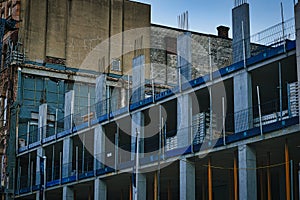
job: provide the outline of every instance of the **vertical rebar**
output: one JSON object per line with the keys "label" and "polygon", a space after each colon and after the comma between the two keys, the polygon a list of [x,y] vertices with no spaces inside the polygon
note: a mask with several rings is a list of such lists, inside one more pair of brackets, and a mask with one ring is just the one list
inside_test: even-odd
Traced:
{"label": "vertical rebar", "polygon": [[33,179],[33,161],[31,161],[31,167],[30,180],[30,190],[32,193]]}
{"label": "vertical rebar", "polygon": [[62,175],[62,166],[63,168],[62,163],[62,152],[60,152],[60,156],[59,165],[59,175],[60,183],[61,185]]}
{"label": "vertical rebar", "polygon": [[139,165],[139,134],[137,128],[136,130],[136,138],[137,136],[136,143],[136,167],[135,171],[136,175],[135,179],[136,177],[135,184],[136,186],[134,196],[135,194],[135,200],[139,199],[138,198],[138,181]]}
{"label": "vertical rebar", "polygon": [[226,138],[225,123],[225,99],[226,98],[222,97],[222,122],[223,136],[223,145],[226,145],[226,139],[225,136]]}
{"label": "vertical rebar", "polygon": [[79,168],[78,163],[78,146],[76,146],[75,157],[76,167],[75,165],[76,171],[76,180],[78,180],[78,172]]}
{"label": "vertical rebar", "polygon": [[233,171],[234,175],[233,173],[234,179],[234,200],[238,200],[238,174],[237,159],[237,152],[235,152],[234,155],[234,169]]}
{"label": "vertical rebar", "polygon": [[211,160],[209,157],[208,162],[208,200],[213,200],[213,196],[212,181],[212,177]]}
{"label": "vertical rebar", "polygon": [[85,133],[83,134],[82,149],[82,173],[86,172],[84,170],[85,159],[84,161],[85,157]]}
{"label": "vertical rebar", "polygon": [[28,120],[27,129],[27,146],[29,146],[30,138],[30,123]]}
{"label": "vertical rebar", "polygon": [[293,174],[293,160],[290,160],[290,176],[291,190],[291,200],[294,200],[294,191],[293,193],[294,189]]}
{"label": "vertical rebar", "polygon": [[286,178],[285,176],[286,180],[286,200],[290,200],[291,199],[290,188],[290,173],[289,169],[290,171],[289,160],[289,153],[287,141],[285,143],[285,174]]}
{"label": "vertical rebar", "polygon": [[27,168],[28,174],[28,181],[27,179],[28,183],[27,181],[28,188],[30,184],[30,177],[31,163],[31,154],[29,151],[28,162],[28,170]]}
{"label": "vertical rebar", "polygon": [[281,63],[280,61],[278,66],[279,80],[279,93],[280,109],[280,120],[282,120],[283,111],[282,108],[283,110],[282,105],[282,74],[281,70],[282,71]]}
{"label": "vertical rebar", "polygon": [[128,110],[129,110],[130,102],[130,82],[129,75],[127,75],[127,77],[128,81],[127,79],[128,83],[127,88],[128,88],[127,95],[127,99],[128,103],[127,101],[128,106]]}
{"label": "vertical rebar", "polygon": [[58,114],[58,109],[56,109],[55,118],[55,136],[57,133],[57,128]]}
{"label": "vertical rebar", "polygon": [[118,159],[118,153],[119,139],[119,126],[117,122],[116,121],[117,125],[117,128],[115,136],[115,171],[117,171]]}
{"label": "vertical rebar", "polygon": [[89,127],[91,123],[90,122],[90,116],[91,112],[90,107],[91,106],[90,103],[91,98],[90,97],[90,92],[88,92],[88,111],[87,109],[88,117],[88,125]]}

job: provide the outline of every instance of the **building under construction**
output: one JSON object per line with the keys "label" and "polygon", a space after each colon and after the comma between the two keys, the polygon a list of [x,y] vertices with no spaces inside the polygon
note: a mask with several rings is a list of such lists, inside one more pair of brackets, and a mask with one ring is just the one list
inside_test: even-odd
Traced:
{"label": "building under construction", "polygon": [[64,0],[58,1],[8,0],[1,3],[0,37],[1,41],[0,111],[1,199],[145,199],[299,199],[300,188],[298,172],[300,160],[299,109],[300,25],[300,3],[295,3],[295,18],[285,20],[255,35],[250,35],[249,4],[244,1],[236,1],[232,11],[232,39],[228,37],[229,27],[219,26],[217,35],[205,34],[189,31],[185,13],[181,18],[180,28],[173,28],[150,23],[150,5],[124,0]]}

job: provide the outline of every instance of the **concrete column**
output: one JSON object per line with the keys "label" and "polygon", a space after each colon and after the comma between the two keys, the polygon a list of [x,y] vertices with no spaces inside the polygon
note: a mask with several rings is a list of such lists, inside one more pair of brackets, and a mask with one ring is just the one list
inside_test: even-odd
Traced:
{"label": "concrete column", "polygon": [[[250,25],[249,8],[249,4],[247,3],[242,3],[244,4],[236,5],[236,6],[232,11],[232,15],[233,35],[233,63],[235,63],[244,60],[244,55],[246,59],[250,57]],[[242,39],[244,38],[245,40]],[[245,48],[245,53],[244,51]]]}
{"label": "concrete column", "polygon": [[[99,125],[94,129],[94,168],[95,172],[98,169],[102,168],[103,165],[105,161],[105,130],[103,126]],[[104,115],[106,112],[106,104],[105,102],[107,93],[106,86],[106,76],[105,74],[101,74],[96,80],[96,86],[95,90],[96,98],[95,100],[98,104],[96,108],[97,115],[98,117]]]}
{"label": "concrete column", "polygon": [[[95,127],[94,132],[94,168],[95,172],[97,169],[101,169],[105,163],[105,130],[103,126],[99,125]],[[111,165],[110,167],[112,167]]]}
{"label": "concrete column", "polygon": [[[73,139],[68,137],[63,140],[63,154],[62,165],[63,163],[62,170],[62,178],[67,177],[71,175],[72,165],[73,144]],[[65,107],[64,114],[65,116],[64,125],[66,129],[70,129],[72,128],[72,124],[73,118],[72,120],[72,115],[74,112],[74,91],[72,90],[65,94]]]}
{"label": "concrete column", "polygon": [[96,112],[97,117],[104,115],[106,112],[107,105],[106,104],[106,98],[107,93],[106,88],[106,76],[105,74],[101,74],[98,78],[97,76],[96,82],[95,95],[96,97],[95,102],[97,103]]}
{"label": "concrete column", "polygon": [[192,140],[191,131],[191,125],[192,111],[191,113],[192,103],[191,98],[189,94],[182,94],[184,95],[180,95],[177,99],[177,142],[178,148],[185,147],[191,144]]}
{"label": "concrete column", "polygon": [[64,118],[65,116],[64,123],[64,127],[67,131],[67,129],[71,129],[72,127],[73,116],[70,115],[73,114],[74,114],[74,104],[75,94],[73,89],[65,94],[65,98],[64,113]]}
{"label": "concrete column", "polygon": [[144,99],[145,97],[145,58],[144,54],[133,59],[132,73],[132,94],[131,98],[133,103],[137,102]]}
{"label": "concrete column", "polygon": [[96,180],[95,178],[94,185],[94,199],[97,200],[106,200],[107,198],[107,186],[105,181],[98,178]]}
{"label": "concrete column", "polygon": [[[40,165],[42,157],[45,155],[45,150],[41,147],[37,149],[36,166],[36,180],[35,185],[43,185],[41,178],[41,165]],[[37,191],[36,196],[36,200],[39,200],[41,196],[40,191]]]}
{"label": "concrete column", "polygon": [[193,200],[195,199],[195,167],[194,163],[187,161],[189,160],[184,159],[179,161],[180,169],[180,185],[179,183],[180,189],[180,199],[184,199]]}
{"label": "concrete column", "polygon": [[257,186],[256,169],[255,171],[256,165],[256,154],[254,149],[247,145],[240,145],[238,148],[238,157],[239,177],[239,199],[248,200],[257,199]]}
{"label": "concrete column", "polygon": [[[38,127],[38,137],[40,141],[44,138],[46,137],[46,133],[47,117],[47,104],[43,104],[39,106],[39,110]],[[41,185],[45,184],[41,182],[41,169],[40,164],[43,156],[45,156],[45,150],[41,147],[37,149],[36,168],[36,185]],[[36,199],[40,199],[41,195],[39,190],[36,194]],[[44,173],[46,173],[45,171]]]}
{"label": "concrete column", "polygon": [[191,52],[191,45],[192,37],[190,32],[186,32],[178,36],[177,41],[177,53],[178,57],[177,66],[179,68],[178,73],[180,80],[179,78],[177,79],[181,81],[177,84],[182,84],[192,79],[192,68],[191,63],[192,59]]}
{"label": "concrete column", "polygon": [[63,189],[63,200],[73,200],[74,198],[74,193],[73,188],[72,188],[68,186],[64,186]]}
{"label": "concrete column", "polygon": [[245,71],[233,77],[234,85],[234,115],[235,133],[243,131],[253,127],[253,120],[252,109],[248,109],[252,107],[252,86],[251,75],[246,71]]}
{"label": "concrete column", "polygon": [[[133,91],[131,99],[132,99],[132,102],[137,102],[144,99],[144,93],[145,87],[144,89],[145,77],[145,59],[144,54],[133,59],[132,74],[132,83]],[[143,157],[144,147],[144,116],[142,112],[137,112],[132,114],[131,125],[131,153],[132,151],[131,157],[132,161],[135,157],[136,147],[136,141],[137,131],[139,135],[139,145],[140,143],[139,149],[140,157]]]}
{"label": "concrete column", "polygon": [[38,121],[39,135],[39,139],[41,140],[46,137],[46,131],[47,127],[46,129],[47,121],[47,104],[43,104],[39,106],[39,117]]}
{"label": "concrete column", "polygon": [[[137,102],[144,99],[145,95],[145,87],[144,89],[145,81],[145,59],[144,54],[133,59],[132,74],[132,83],[133,91],[131,99],[132,99],[132,102]],[[136,157],[136,148],[139,144],[139,158],[144,157],[144,114],[141,112],[137,112],[132,114],[131,125],[131,158],[133,161]],[[137,177],[137,191],[134,188],[133,193],[133,199],[136,200],[146,200],[146,175],[141,173],[135,176]],[[137,132],[139,140],[137,145],[136,142]],[[137,192],[137,199],[136,198],[135,192]]]}
{"label": "concrete column", "polygon": [[146,175],[141,173],[139,173],[137,177],[138,178],[137,193],[137,199],[136,199],[134,194],[135,194],[133,191],[133,200],[146,200],[147,198],[147,188],[146,184],[147,180],[146,179]]}

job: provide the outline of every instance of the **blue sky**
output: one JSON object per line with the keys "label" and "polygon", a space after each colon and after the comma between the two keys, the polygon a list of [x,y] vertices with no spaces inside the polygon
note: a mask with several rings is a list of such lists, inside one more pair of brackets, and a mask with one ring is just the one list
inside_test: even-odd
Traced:
{"label": "blue sky", "polygon": [[[177,27],[177,16],[185,11],[189,11],[189,18],[190,30],[205,33],[216,34],[216,26],[223,25],[231,27],[231,10],[234,4],[234,0],[209,0],[205,1],[201,0],[134,0],[152,5],[151,9],[152,23],[165,25],[173,27]],[[285,20],[289,19],[294,16],[293,11],[294,0],[247,0],[250,5],[251,35],[281,22],[280,2],[283,2],[284,14]],[[231,36],[231,29],[230,34]]]}

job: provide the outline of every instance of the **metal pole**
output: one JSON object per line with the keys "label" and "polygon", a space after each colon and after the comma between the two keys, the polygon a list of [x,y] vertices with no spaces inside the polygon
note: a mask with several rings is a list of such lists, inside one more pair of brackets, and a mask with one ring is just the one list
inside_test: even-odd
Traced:
{"label": "metal pole", "polygon": [[85,156],[85,134],[83,134],[82,150],[82,173],[84,173],[84,168],[85,160],[84,162]]}
{"label": "metal pole", "polygon": [[300,163],[298,163],[298,184],[299,182],[298,187],[298,193],[299,191],[298,195],[300,198]]}
{"label": "metal pole", "polygon": [[116,121],[117,126],[117,130],[115,136],[115,171],[117,171],[118,159],[118,149],[119,143],[118,145],[119,141],[119,126],[117,122]]}
{"label": "metal pole", "polygon": [[32,191],[33,181],[33,161],[31,161],[31,167],[30,180],[30,191]]}
{"label": "metal pole", "polygon": [[235,151],[234,156],[234,173],[233,171],[234,175],[233,173],[234,179],[234,200],[238,200],[238,175],[237,160],[237,154]]}
{"label": "metal pole", "polygon": [[136,172],[136,178],[135,183],[136,185],[135,192],[134,196],[135,194],[135,200],[138,200],[138,174],[139,170],[138,172],[139,162],[139,134],[137,128],[136,131],[136,135],[137,139],[136,144],[137,142],[136,147],[136,170],[135,174]]}
{"label": "metal pole", "polygon": [[283,8],[283,4],[281,1],[281,12],[282,26],[282,33],[284,44],[284,52],[286,52],[286,44],[285,37],[284,22],[284,15]]}
{"label": "metal pole", "polygon": [[79,168],[78,163],[78,146],[76,146],[75,157],[76,161],[75,159],[76,163],[76,167],[75,165],[76,169],[76,178],[78,181],[78,172]]}
{"label": "metal pole", "polygon": [[212,187],[212,177],[211,164],[211,160],[209,157],[208,162],[208,200],[213,200],[213,196],[212,192],[213,194]]}
{"label": "metal pole", "polygon": [[290,200],[291,199],[290,188],[290,174],[289,167],[290,169],[289,162],[289,153],[287,141],[286,140],[285,147],[285,168],[286,184],[286,200]]}
{"label": "metal pole", "polygon": [[55,152],[55,148],[53,144],[52,153],[52,182],[54,179],[54,166]]}
{"label": "metal pole", "polygon": [[58,109],[56,109],[55,120],[55,136],[57,133],[57,128],[58,114]]}
{"label": "metal pole", "polygon": [[28,180],[27,181],[28,187],[30,184],[30,177],[31,163],[31,153],[29,153],[28,160],[28,170],[27,168],[28,176],[27,174]]}
{"label": "metal pole", "polygon": [[282,108],[283,110],[282,105],[282,76],[281,67],[282,69],[281,64],[281,63],[280,61],[278,66],[279,80],[279,92],[280,108],[280,120],[282,120]]}
{"label": "metal pole", "polygon": [[45,189],[46,191],[46,181],[47,183],[46,176],[46,169],[47,157],[45,156],[41,157],[44,159],[44,169],[43,167],[44,173],[44,181],[43,186],[44,184],[43,189],[43,200],[46,200],[45,193],[46,193]]}
{"label": "metal pole", "polygon": [[212,124],[213,120],[213,116],[212,116],[213,114],[212,105],[213,107],[212,102],[212,88],[210,85],[209,90],[209,97],[210,105],[210,109],[209,120],[210,118],[209,125],[209,131],[210,137],[209,135],[210,141],[211,142],[213,138],[213,132],[212,127],[213,129]]}
{"label": "metal pole", "polygon": [[127,76],[128,78],[128,99],[127,97],[128,101],[128,109],[129,111],[130,101],[130,82],[129,75]]}
{"label": "metal pole", "polygon": [[28,120],[27,129],[27,146],[29,146],[29,141],[30,143],[29,139],[30,141],[30,123]]}
{"label": "metal pole", "polygon": [[226,138],[225,123],[225,99],[226,98],[222,97],[222,122],[223,136],[223,145],[226,145],[226,139],[225,136]]}
{"label": "metal pole", "polygon": [[60,156],[59,165],[59,175],[60,183],[61,185],[62,175],[62,152],[60,152]]}
{"label": "metal pole", "polygon": [[257,86],[257,91],[258,105],[259,113],[260,127],[261,136],[263,136],[262,123],[262,117],[261,110],[260,97],[259,86]]}
{"label": "metal pole", "polygon": [[290,175],[291,189],[291,200],[294,200],[294,189],[293,174],[294,174],[293,171],[293,160],[290,160]]}
{"label": "metal pole", "polygon": [[90,113],[91,115],[90,106],[90,92],[88,92],[88,114],[87,112],[88,116],[88,125],[89,127],[91,123],[90,122]]}
{"label": "metal pole", "polygon": [[155,172],[154,175],[154,200],[158,200],[158,193],[157,188],[158,190],[158,183],[157,185],[158,179],[158,172]]}

